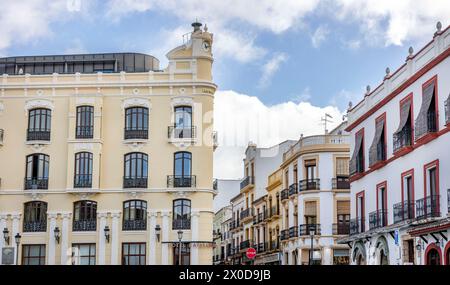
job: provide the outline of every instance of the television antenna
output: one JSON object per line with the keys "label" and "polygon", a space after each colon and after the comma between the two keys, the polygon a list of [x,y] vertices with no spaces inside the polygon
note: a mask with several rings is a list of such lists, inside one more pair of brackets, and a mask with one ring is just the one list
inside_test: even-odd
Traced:
{"label": "television antenna", "polygon": [[324,126],[325,134],[328,134],[327,123],[331,123],[334,121],[330,120],[334,118],[330,115],[331,114],[325,113],[325,116],[321,118],[321,124],[325,125]]}

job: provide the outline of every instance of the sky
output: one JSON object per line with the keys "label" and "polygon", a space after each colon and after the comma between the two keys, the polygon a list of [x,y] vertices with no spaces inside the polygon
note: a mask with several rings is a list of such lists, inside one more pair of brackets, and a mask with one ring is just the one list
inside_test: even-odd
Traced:
{"label": "sky", "polygon": [[376,86],[382,81],[387,67],[394,71],[405,61],[410,45],[417,51],[432,38],[438,20],[445,27],[450,24],[450,4],[448,0],[419,0],[244,0],[38,0],[26,0],[20,1],[0,0],[0,56],[8,56],[111,52],[139,52],[151,54],[161,60],[161,69],[167,65],[166,52],[182,44],[182,35],[191,31],[191,23],[197,19],[208,26],[209,31],[214,34],[213,52],[214,58],[213,79],[219,87],[215,99],[215,128],[218,132],[220,147],[215,151],[214,176],[218,178],[240,178],[243,174],[242,161],[246,145],[251,141],[262,147],[268,147],[288,139],[297,139],[302,135],[320,134],[325,132],[320,120],[326,112],[333,117],[329,129],[341,123],[350,100],[354,105],[362,99],[367,85]]}

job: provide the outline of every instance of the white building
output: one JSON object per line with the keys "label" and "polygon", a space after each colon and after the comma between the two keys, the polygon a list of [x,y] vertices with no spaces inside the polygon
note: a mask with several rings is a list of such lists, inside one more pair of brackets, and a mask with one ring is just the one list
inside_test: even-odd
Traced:
{"label": "white building", "polygon": [[440,22],[432,41],[415,54],[411,47],[405,64],[391,74],[388,68],[383,82],[372,91],[369,89],[363,100],[348,112],[349,125],[346,130],[351,132],[351,149],[352,157],[350,165],[351,180],[351,210],[350,237],[339,241],[348,244],[352,247],[351,264],[449,264],[450,256],[450,221],[448,213],[449,209],[450,167],[450,121],[449,117],[450,69],[450,28],[442,30]]}
{"label": "white building", "polygon": [[241,180],[233,179],[214,179],[214,186],[218,194],[214,197],[213,206],[215,212],[217,212],[224,207],[230,205],[230,200],[240,192],[240,184]]}
{"label": "white building", "polygon": [[213,239],[214,243],[213,258],[213,264],[217,265],[218,264],[223,264],[223,262],[226,258],[226,248],[232,245],[228,245],[231,241],[228,236],[229,236],[228,231],[228,224],[231,219],[232,215],[232,207],[229,205],[222,208],[216,212],[213,221]]}

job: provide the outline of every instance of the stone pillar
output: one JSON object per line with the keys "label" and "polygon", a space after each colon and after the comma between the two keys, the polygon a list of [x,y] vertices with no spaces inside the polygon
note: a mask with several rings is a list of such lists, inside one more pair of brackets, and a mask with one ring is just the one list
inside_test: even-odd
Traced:
{"label": "stone pillar", "polygon": [[[200,212],[194,210],[191,214],[191,240],[194,241],[199,241],[199,222]],[[198,265],[199,263],[199,249],[198,245],[195,245],[191,244],[191,265]]]}
{"label": "stone pillar", "polygon": [[61,241],[61,265],[70,265],[71,263],[71,250],[68,245],[69,243],[69,224],[71,217],[71,213],[63,213],[62,216],[62,220]]}
{"label": "stone pillar", "polygon": [[99,212],[97,215],[99,219],[99,225],[98,232],[99,236],[98,238],[99,242],[98,249],[98,265],[105,265],[106,244],[106,240],[104,232],[104,229],[107,223],[107,216],[109,215],[105,212]]}
{"label": "stone pillar", "polygon": [[156,225],[157,212],[153,211],[148,213],[148,217],[149,233],[150,234],[149,239],[150,242],[149,247],[148,262],[146,262],[150,265],[156,265],[156,258],[157,242],[156,233],[155,229]]}
{"label": "stone pillar", "polygon": [[[169,242],[170,240],[169,231],[171,227],[170,227],[169,223],[170,211],[163,211],[161,212],[162,218],[162,224],[161,241],[164,242]],[[167,243],[162,243],[162,248],[161,252],[162,256],[161,257],[162,265],[169,265],[169,244]]]}
{"label": "stone pillar", "polygon": [[110,240],[111,246],[111,265],[116,265],[120,264],[119,261],[119,224],[120,212],[116,212],[111,214],[112,220],[111,236]]}
{"label": "stone pillar", "polygon": [[[13,222],[12,225],[12,231],[9,233],[12,233],[10,237],[10,245],[13,245],[14,249],[15,247],[14,258],[15,264],[20,264],[17,259],[17,255],[16,252],[19,251],[20,254],[20,249],[21,248],[18,248],[16,243],[15,240],[15,235],[20,232],[19,226],[20,222],[21,214],[12,214],[11,217]],[[19,253],[19,261],[20,259],[20,255]]]}
{"label": "stone pillar", "polygon": [[55,265],[55,261],[56,245],[57,241],[55,240],[54,231],[57,225],[56,218],[57,220],[57,213],[49,213],[48,212],[47,217],[49,221],[49,239],[48,248],[47,263],[45,264],[51,265]]}

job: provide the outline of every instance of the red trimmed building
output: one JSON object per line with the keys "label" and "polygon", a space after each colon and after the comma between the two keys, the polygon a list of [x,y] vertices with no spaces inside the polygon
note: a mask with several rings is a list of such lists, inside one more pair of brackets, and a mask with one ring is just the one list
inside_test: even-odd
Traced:
{"label": "red trimmed building", "polygon": [[439,22],[432,41],[415,54],[411,47],[405,63],[392,74],[388,68],[383,82],[372,91],[368,88],[363,100],[348,111],[348,126],[346,130],[351,133],[351,149],[352,157],[350,161],[351,207],[350,236],[339,241],[348,244],[351,248],[350,263],[355,264],[388,264],[392,265],[413,264],[449,264],[450,258],[450,107],[450,26],[444,30]]}

